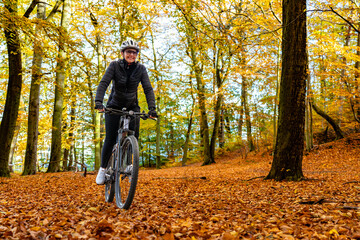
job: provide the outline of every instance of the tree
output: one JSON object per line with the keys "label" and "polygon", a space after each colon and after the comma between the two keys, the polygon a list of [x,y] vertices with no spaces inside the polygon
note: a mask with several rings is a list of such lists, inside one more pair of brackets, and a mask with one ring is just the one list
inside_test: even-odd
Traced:
{"label": "tree", "polygon": [[61,24],[59,40],[59,49],[57,62],[56,73],[55,93],[54,110],[52,126],[52,130],[51,153],[49,166],[47,172],[55,172],[59,171],[61,158],[62,144],[62,116],[64,96],[64,88],[66,65],[66,51],[65,40],[67,36],[67,29],[69,22],[69,4],[68,0],[64,0],[62,9]]}
{"label": "tree", "polygon": [[[95,110],[95,104],[93,100],[91,102],[91,109],[93,117],[94,134],[95,146],[95,170],[98,170],[100,168],[101,156],[101,119],[100,114],[99,112]],[[100,35],[100,31],[98,25],[99,25],[95,15],[90,12],[90,18],[96,32],[96,43],[91,43],[91,44],[96,52],[97,60],[97,70],[96,74],[97,78],[97,82],[100,82],[102,76],[103,70],[103,45],[102,40]]]}
{"label": "tree", "polygon": [[249,150],[250,151],[256,150],[255,149],[255,148],[252,135],[251,120],[250,112],[249,108],[248,97],[247,98],[248,92],[248,81],[247,77],[243,76],[242,79],[242,84],[241,99],[244,113],[247,133],[247,139]]}
{"label": "tree", "polygon": [[153,66],[153,77],[155,81],[157,86],[156,99],[158,117],[156,120],[156,168],[161,168],[161,157],[160,152],[161,130],[161,110],[162,110],[160,106],[162,99],[162,95],[161,93],[163,84],[162,83],[161,79],[162,77],[160,72],[161,70],[161,63],[166,53],[161,56],[160,54],[160,59],[158,59],[156,50],[155,45],[154,33],[152,32],[151,28],[149,29],[150,33],[152,54],[153,60],[152,58]]}
{"label": "tree", "polygon": [[[215,160],[215,153],[217,138],[219,138],[219,133],[220,125],[222,117],[221,111],[223,107],[224,103],[224,86],[228,76],[230,70],[231,60],[232,55],[231,52],[231,45],[227,48],[223,47],[227,45],[226,41],[213,40],[213,69],[214,75],[213,79],[214,97],[214,120],[212,134],[210,144],[210,148],[211,158]],[[226,40],[226,32],[221,36],[217,36],[218,32],[222,33],[220,25],[219,27],[218,25],[215,32],[217,37],[221,37]]]}
{"label": "tree", "polygon": [[274,155],[271,170],[265,179],[286,180],[291,180],[296,181],[304,178],[302,170],[302,163],[304,144],[305,106],[305,101],[306,81],[308,74],[308,60],[306,47],[307,43],[306,18],[306,0],[283,0],[283,22],[282,53],[282,68],[280,88],[279,116],[278,125],[278,130]]}
{"label": "tree", "polygon": [[203,32],[199,31],[195,26],[199,25],[203,25],[203,22],[198,19],[193,15],[195,10],[196,2],[192,1],[188,1],[183,8],[177,5],[177,6],[180,11],[184,16],[179,25],[179,27],[185,34],[184,40],[186,45],[186,52],[190,60],[190,70],[194,75],[196,83],[196,90],[198,102],[198,106],[200,114],[200,135],[202,147],[203,165],[208,165],[216,162],[211,154],[210,139],[210,133],[207,109],[206,106],[207,103],[206,98],[206,83],[203,74],[204,74],[205,60],[204,62],[205,54],[205,48],[201,41],[203,36]]}
{"label": "tree", "polygon": [[183,147],[182,166],[185,166],[187,162],[188,158],[188,153],[190,137],[191,132],[192,128],[194,115],[195,103],[196,101],[193,92],[193,87],[191,83],[192,81],[190,77],[190,93],[192,100],[192,105],[190,109],[190,113],[188,119],[187,130],[185,136],[185,141]]}
{"label": "tree", "polygon": [[11,143],[13,138],[17,120],[22,86],[22,61],[20,43],[20,39],[17,26],[16,27],[18,1],[14,0],[5,1],[5,8],[9,17],[9,21],[5,24],[4,30],[7,46],[8,56],[9,76],[6,100],[3,116],[0,127],[0,168],[0,177],[10,177],[10,173],[8,165]]}
{"label": "tree", "polygon": [[[31,175],[36,173],[37,152],[38,136],[39,107],[40,85],[41,77],[42,73],[41,68],[43,57],[42,40],[35,40],[34,43],[32,74],[29,102],[28,118],[28,122],[27,141],[25,159],[24,163],[24,167],[22,175]],[[46,12],[46,6],[44,2],[39,2],[37,6],[37,18],[44,21]],[[39,25],[36,25],[36,32],[39,36],[40,30],[41,32]]]}

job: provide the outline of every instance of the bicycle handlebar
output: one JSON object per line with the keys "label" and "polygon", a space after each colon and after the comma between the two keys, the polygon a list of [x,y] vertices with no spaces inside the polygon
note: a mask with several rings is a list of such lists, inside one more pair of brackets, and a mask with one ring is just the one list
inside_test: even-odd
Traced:
{"label": "bicycle handlebar", "polygon": [[131,116],[140,116],[143,120],[150,119],[148,118],[155,120],[155,119],[150,117],[149,114],[145,113],[144,111],[142,112],[135,112],[132,110],[127,111],[126,109],[121,110],[117,109],[109,108],[104,108],[104,113],[120,115]]}

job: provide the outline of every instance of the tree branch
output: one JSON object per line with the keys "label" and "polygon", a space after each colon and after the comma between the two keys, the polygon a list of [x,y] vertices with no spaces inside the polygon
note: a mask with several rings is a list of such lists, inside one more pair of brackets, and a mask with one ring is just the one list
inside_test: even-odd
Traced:
{"label": "tree branch", "polygon": [[46,19],[46,20],[50,20],[58,10],[58,9],[65,0],[57,0],[57,1],[54,7],[50,13],[49,14],[47,18]]}
{"label": "tree branch", "polygon": [[358,33],[360,33],[360,30],[353,25],[350,21],[346,19],[338,13],[331,7],[330,6],[331,11],[341,18],[342,19],[347,23]]}
{"label": "tree branch", "polygon": [[29,18],[29,17],[31,13],[39,2],[38,0],[33,0],[30,5],[28,9],[26,11],[23,16],[27,18]]}
{"label": "tree branch", "polygon": [[344,136],[340,128],[336,122],[327,114],[318,107],[316,106],[314,102],[311,102],[311,104],[316,113],[318,114],[326,120],[333,128],[336,134],[337,138],[337,139],[341,139],[345,137]]}

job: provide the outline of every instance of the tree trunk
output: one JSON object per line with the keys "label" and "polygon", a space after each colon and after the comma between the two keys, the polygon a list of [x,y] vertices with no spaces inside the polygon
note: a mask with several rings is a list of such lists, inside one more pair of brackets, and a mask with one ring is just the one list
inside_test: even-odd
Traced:
{"label": "tree trunk", "polygon": [[69,148],[65,148],[63,152],[63,167],[62,165],[63,169],[61,170],[66,171],[68,170],[68,164],[70,152],[70,149]]}
{"label": "tree trunk", "polygon": [[205,85],[203,77],[203,66],[201,60],[201,55],[204,54],[196,40],[200,36],[197,36],[198,32],[197,29],[194,29],[194,24],[197,24],[195,20],[190,17],[194,10],[195,6],[194,1],[186,2],[185,11],[189,18],[184,19],[183,25],[185,29],[186,38],[187,46],[187,53],[190,59],[191,63],[191,71],[195,75],[198,103],[200,114],[200,131],[201,145],[203,156],[203,165],[208,165],[215,162],[214,158],[212,158],[210,144],[210,137],[208,119],[206,107],[206,92]]}
{"label": "tree trunk", "polygon": [[70,150],[69,151],[69,156],[68,169],[66,170],[70,171],[74,169],[74,156],[75,150],[74,146],[71,146]]}
{"label": "tree trunk", "polygon": [[[349,97],[350,105],[354,118],[359,124],[360,122],[360,94],[359,90],[360,68],[360,61],[355,61],[355,76],[353,81],[354,83],[355,92],[354,96],[351,96]],[[360,49],[359,51],[360,45],[360,34],[358,31],[357,36],[357,48],[358,46],[356,53],[357,56],[360,56]],[[349,84],[346,84],[348,89],[348,92],[351,93],[350,87]],[[360,24],[357,25],[360,26]]]}
{"label": "tree trunk", "polygon": [[202,141],[203,149],[203,165],[208,165],[216,162],[213,157],[212,159],[210,144],[209,135],[210,137],[207,115],[206,106],[205,87],[203,81],[202,74],[202,70],[199,66],[198,58],[196,56],[194,44],[192,38],[188,35],[188,45],[190,52],[190,57],[192,61],[193,71],[195,75],[197,92],[198,101],[200,114],[200,125],[201,133],[200,133]]}
{"label": "tree trunk", "polygon": [[238,135],[241,142],[242,140],[242,135],[243,119],[243,114],[244,116],[243,111],[244,113],[243,108],[243,103],[241,100],[241,107],[239,111],[239,118],[237,124],[238,122]]}
{"label": "tree trunk", "polygon": [[9,168],[10,172],[14,172],[14,162],[16,147],[18,140],[18,138],[21,126],[21,122],[17,121],[15,129],[13,138],[11,144],[9,158]]}
{"label": "tree trunk", "polygon": [[228,111],[226,107],[227,106],[224,106],[223,111],[224,121],[224,125],[225,129],[224,132],[226,130],[227,137],[230,138],[231,136],[232,131],[231,130],[231,120],[230,120]]}
{"label": "tree trunk", "polygon": [[219,146],[222,148],[224,145],[225,138],[224,137],[224,125],[223,102],[224,95],[223,90],[223,86],[229,72],[231,60],[230,55],[228,56],[224,53],[224,49],[220,42],[214,41],[214,54],[213,63],[215,75],[214,78],[214,94],[216,98],[214,109],[214,121],[212,134],[210,146],[212,159],[215,159],[215,152],[217,139],[219,138]]}
{"label": "tree trunk", "polygon": [[[81,163],[82,163],[81,167],[81,171],[83,171],[83,167],[85,164],[85,139],[83,139],[82,142],[82,146],[81,159]],[[74,159],[76,163],[77,161],[77,160],[75,148],[74,149]]]}
{"label": "tree trunk", "polygon": [[251,120],[250,113],[248,105],[247,96],[247,79],[244,75],[242,78],[242,92],[241,96],[242,102],[243,107],[245,116],[245,121],[247,133],[247,139],[249,150],[250,151],[254,151],[255,149],[255,147],[253,141],[251,124]]}
{"label": "tree trunk", "polygon": [[54,109],[52,127],[52,132],[51,151],[50,162],[48,167],[47,172],[56,172],[60,170],[60,166],[62,145],[62,116],[64,96],[64,85],[65,79],[66,61],[66,50],[64,38],[67,37],[67,30],[69,22],[69,1],[67,0],[63,2],[62,16],[61,19],[61,32],[59,42],[59,50],[57,63],[56,74],[55,94]]}
{"label": "tree trunk", "polygon": [[312,107],[310,101],[309,103],[309,99],[306,99],[306,103],[305,120],[305,134],[306,150],[309,151],[313,148],[313,138],[312,119]]}
{"label": "tree trunk", "polygon": [[219,146],[220,148],[224,148],[225,144],[225,122],[224,109],[221,110],[220,120],[220,124],[218,133],[219,137],[218,136],[219,140]]}
{"label": "tree trunk", "polygon": [[195,103],[193,101],[193,104],[191,110],[189,121],[185,138],[185,142],[183,148],[182,166],[185,166],[187,161],[187,156],[189,143],[190,139],[190,135],[192,127],[193,120],[194,106]]}
{"label": "tree trunk", "polygon": [[[92,102],[91,106],[93,115],[94,136],[94,140],[95,148],[94,147],[95,154],[95,160],[94,167],[96,171],[100,168],[101,160],[101,117],[99,112],[94,109],[95,108],[95,104],[93,100],[93,98],[91,98]],[[98,22],[96,17],[90,11],[90,17],[92,24],[94,27],[96,31],[96,43],[94,46],[97,56],[97,82],[100,82],[101,80],[104,68],[103,67],[103,45],[102,40],[100,36],[100,31],[98,27]],[[91,84],[89,84],[90,90],[91,92]]]}
{"label": "tree trunk", "polygon": [[[69,136],[70,148],[69,150],[71,154],[72,150],[75,154],[76,153],[75,144],[74,132],[76,123],[75,122],[76,118],[75,113],[76,115],[76,110],[75,108],[76,104],[75,100],[77,99],[77,96],[75,92],[75,96],[72,97],[71,109],[70,114],[70,123]],[[70,153],[70,157],[69,161],[67,165],[67,170],[70,171],[73,163],[73,159]]]}
{"label": "tree trunk", "polygon": [[[32,65],[32,75],[30,91],[29,103],[28,124],[26,152],[25,154],[24,169],[22,175],[32,175],[36,173],[37,153],[38,137],[39,105],[40,87],[40,83],[42,75],[42,70],[41,72],[43,53],[42,46],[42,42],[36,39],[34,42],[33,67]],[[46,6],[44,2],[39,2],[37,6],[37,18],[44,20],[46,12]],[[40,34],[40,30],[38,24],[35,31],[38,36]]]}
{"label": "tree trunk", "polygon": [[[156,168],[161,168],[161,156],[160,152],[161,136],[161,117],[159,109],[159,107],[157,107],[157,111],[159,115],[156,122],[156,147],[155,151],[156,155]],[[158,99],[159,101],[159,98]]]}
{"label": "tree trunk", "polygon": [[159,116],[158,117],[156,123],[156,147],[155,151],[156,161],[155,161],[157,169],[161,168],[161,155],[160,151],[161,139],[161,110],[160,105],[162,94],[162,82],[160,76],[160,72],[158,68],[158,61],[156,51],[154,36],[152,31],[150,31],[151,37],[152,49],[153,59],[154,79],[156,80],[157,90],[158,91],[156,95],[157,95],[156,104],[157,102],[157,112]]}
{"label": "tree trunk", "polygon": [[212,135],[210,144],[211,158],[215,160],[215,151],[216,143],[218,136],[221,117],[221,111],[223,100],[223,95],[222,86],[223,80],[221,76],[220,75],[220,70],[217,62],[216,65],[216,74],[215,78],[216,84],[217,89],[215,95],[216,93],[217,98],[216,99],[214,111],[214,123]]}
{"label": "tree trunk", "polygon": [[305,106],[306,81],[308,74],[307,42],[306,21],[306,0],[283,0],[283,24],[282,49],[282,69],[280,89],[280,95],[278,131],[274,156],[271,169],[266,179],[285,180],[299,181],[303,179],[302,164],[304,145]]}
{"label": "tree trunk", "polygon": [[[170,144],[168,144],[169,146],[169,152],[168,156],[170,159],[174,159],[175,155],[175,151],[174,144],[175,141],[174,136],[175,135],[174,124],[173,122],[169,122],[169,139],[171,139]],[[149,137],[148,143],[149,142],[151,141]],[[150,150],[150,145],[149,148]]]}
{"label": "tree trunk", "polygon": [[[99,112],[95,110],[95,163],[95,170],[97,170],[100,168],[101,156],[101,117]],[[103,65],[103,45],[102,40],[99,34],[97,21],[92,23],[97,31],[96,35],[96,47],[98,67],[97,68],[97,77],[99,83],[101,80],[104,68]]]}
{"label": "tree trunk", "polygon": [[276,77],[276,93],[274,101],[274,107],[273,126],[274,135],[273,142],[273,148],[274,150],[276,145],[277,127],[278,112],[279,100],[279,84],[281,80],[280,68],[281,58],[281,49],[280,42],[278,46],[277,58]]}
{"label": "tree trunk", "polygon": [[344,138],[344,135],[341,129],[337,123],[327,114],[318,107],[316,106],[314,102],[312,102],[312,106],[316,113],[320,115],[322,117],[332,126],[336,134],[336,139],[340,139]]}
{"label": "tree trunk", "polygon": [[188,156],[187,157],[188,153],[189,146],[190,136],[192,128],[193,121],[193,117],[195,109],[196,100],[194,95],[193,93],[193,89],[192,78],[190,78],[190,82],[189,80],[191,93],[192,100],[192,104],[191,111],[189,119],[187,131],[184,145],[183,149],[182,166],[185,166],[187,162]]}
{"label": "tree trunk", "polygon": [[[75,167],[77,165],[79,161],[78,162],[77,153],[77,149],[75,143],[72,148],[72,156],[71,160],[72,164],[69,166],[73,166],[75,163]],[[82,163],[81,168],[82,166],[82,171],[86,170],[85,169],[84,166],[86,166],[85,163],[85,157],[83,156],[81,163]],[[84,155],[84,152],[83,153]]]}
{"label": "tree trunk", "polygon": [[211,153],[209,137],[209,132],[208,121],[207,116],[205,95],[204,91],[205,91],[202,81],[202,76],[201,76],[199,71],[197,70],[195,71],[196,77],[198,94],[198,98],[200,114],[200,124],[203,148],[203,165],[208,165],[212,163],[215,163],[215,161],[212,157]]}
{"label": "tree trunk", "polygon": [[313,135],[312,116],[312,107],[310,101],[310,92],[311,86],[310,81],[310,77],[308,77],[307,82],[307,91],[306,98],[305,125],[305,132],[306,146],[306,150],[309,151],[313,148]]}
{"label": "tree trunk", "polygon": [[[0,177],[10,177],[10,173],[8,164],[9,162],[10,149],[12,140],[14,135],[20,102],[22,83],[22,64],[20,42],[19,34],[16,26],[11,18],[4,26],[4,31],[7,45],[8,55],[9,76],[8,85],[4,110],[0,128]],[[5,1],[5,8],[13,15],[17,15],[17,1]]]}
{"label": "tree trunk", "polygon": [[[91,78],[89,72],[85,70],[86,77],[87,81],[89,98],[90,98],[90,104],[92,120],[93,138],[94,145],[95,163],[95,169],[100,166],[100,160],[96,160],[96,159],[101,158],[101,143],[100,146],[96,144],[98,143],[96,142],[100,142],[101,136],[101,116],[97,111],[95,108],[94,95],[93,97],[92,84]],[[96,127],[99,123],[100,121],[100,128]],[[97,155],[100,150],[100,156]],[[100,130],[100,134],[98,134],[99,129]]]}

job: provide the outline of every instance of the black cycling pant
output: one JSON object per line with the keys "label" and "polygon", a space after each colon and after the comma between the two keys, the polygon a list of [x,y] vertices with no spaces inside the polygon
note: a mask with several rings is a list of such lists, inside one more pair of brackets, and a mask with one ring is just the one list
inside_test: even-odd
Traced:
{"label": "black cycling pant", "polygon": [[[120,117],[119,115],[111,114],[105,114],[105,126],[106,134],[105,139],[102,150],[101,159],[101,166],[102,168],[106,168],[109,160],[111,156],[113,147],[115,145],[117,138],[119,126]],[[129,129],[133,131],[135,131],[135,136],[138,140],[139,134],[140,118],[138,117],[132,117],[129,124]]]}

